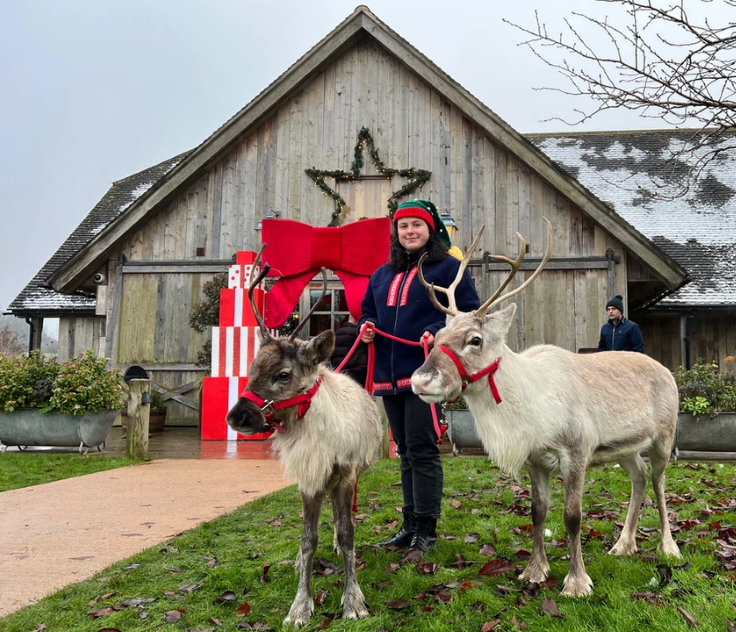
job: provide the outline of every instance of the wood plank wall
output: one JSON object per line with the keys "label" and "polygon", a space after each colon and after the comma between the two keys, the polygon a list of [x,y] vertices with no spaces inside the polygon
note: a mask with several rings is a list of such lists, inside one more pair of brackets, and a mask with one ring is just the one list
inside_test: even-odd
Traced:
{"label": "wood plank wall", "polygon": [[[727,356],[736,356],[736,318],[732,315],[710,316],[703,316],[697,315],[691,322],[691,364],[701,357],[710,362],[717,361],[722,371],[726,368],[724,360]],[[728,368],[732,370],[733,365]]]}
{"label": "wood plank wall", "polygon": [[[454,106],[374,42],[358,44],[328,66],[242,138],[232,150],[195,181],[125,244],[122,252],[131,261],[191,260],[202,247],[207,259],[228,259],[238,250],[256,250],[260,239],[255,227],[261,218],[275,210],[285,217],[317,225],[328,225],[334,206],[303,172],[308,167],[349,170],[359,129],[369,127],[383,162],[389,167],[429,169],[433,175],[429,182],[411,196],[432,198],[440,209],[448,209],[458,225],[461,245],[468,246],[482,224],[488,228],[474,257],[486,251],[515,255],[518,249],[517,230],[528,239],[531,257],[541,256],[545,248],[543,215],[554,223],[554,257],[604,255],[609,247],[622,259],[616,267],[616,292],[626,296],[626,254],[620,244],[489,137]],[[512,332],[511,345],[520,348],[542,342],[552,342],[573,350],[596,345],[607,296],[605,270],[544,272],[520,301],[520,325]],[[194,334],[188,329],[177,298],[196,285],[191,276],[186,280],[126,275],[120,327],[119,360],[157,359],[168,362],[191,361]],[[339,191],[349,204],[343,221],[386,215],[387,194],[405,184],[402,178],[339,184]],[[487,295],[500,273],[478,277],[481,294]],[[377,173],[365,153],[367,175]]]}
{"label": "wood plank wall", "polygon": [[100,354],[100,340],[105,334],[106,321],[104,317],[96,316],[61,316],[59,320],[59,342],[57,358],[60,362],[65,362],[88,350]]}

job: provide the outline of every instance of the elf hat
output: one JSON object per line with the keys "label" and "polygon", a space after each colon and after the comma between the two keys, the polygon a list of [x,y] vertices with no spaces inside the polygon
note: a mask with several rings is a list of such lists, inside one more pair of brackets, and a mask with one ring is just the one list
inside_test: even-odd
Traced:
{"label": "elf hat", "polygon": [[430,232],[436,234],[440,241],[447,246],[448,250],[452,245],[446,227],[440,218],[439,213],[434,203],[428,200],[423,200],[415,199],[400,204],[394,213],[392,219],[394,227],[399,219],[409,217],[415,217],[420,219],[428,225]]}

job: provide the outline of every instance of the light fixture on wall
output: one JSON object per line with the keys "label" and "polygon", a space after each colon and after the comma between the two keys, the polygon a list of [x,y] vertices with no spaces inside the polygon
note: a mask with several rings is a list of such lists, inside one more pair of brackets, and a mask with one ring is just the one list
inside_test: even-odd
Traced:
{"label": "light fixture on wall", "polygon": [[453,241],[456,233],[458,229],[454,219],[450,216],[449,210],[445,209],[440,214],[440,218],[444,224],[448,232],[449,237],[451,242]]}
{"label": "light fixture on wall", "polygon": [[[269,214],[263,219],[279,219],[281,218],[281,214],[280,212],[270,211]],[[260,219],[254,230],[258,231],[262,230],[262,222]]]}

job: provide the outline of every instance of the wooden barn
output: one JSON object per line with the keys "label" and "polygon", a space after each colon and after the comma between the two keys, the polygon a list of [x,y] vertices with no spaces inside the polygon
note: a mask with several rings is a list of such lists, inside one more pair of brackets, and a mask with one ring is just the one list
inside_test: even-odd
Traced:
{"label": "wooden barn", "polygon": [[[65,358],[91,348],[104,355],[120,368],[137,363],[154,372],[154,381],[167,388],[189,388],[205,370],[194,363],[207,334],[195,334],[187,323],[192,306],[202,298],[202,285],[218,272],[224,272],[238,250],[256,250],[260,244],[259,221],[269,215],[325,226],[387,215],[389,200],[422,197],[432,199],[457,225],[456,243],[466,249],[482,224],[487,226],[481,246],[473,255],[473,271],[481,296],[487,296],[504,277],[506,266],[489,261],[488,253],[516,255],[518,230],[529,241],[528,263],[514,283],[521,283],[545,250],[543,217],[549,217],[554,227],[554,254],[545,272],[518,298],[519,320],[510,335],[510,345],[518,349],[546,341],[573,350],[596,347],[607,301],[612,294],[622,294],[630,307],[640,307],[674,294],[689,279],[685,261],[644,232],[561,161],[548,157],[544,138],[524,138],[367,9],[360,6],[349,17],[198,147],[116,183],[9,308],[17,316],[31,319],[38,336],[45,317],[60,318],[60,357]],[[666,321],[646,321],[647,352],[672,367],[683,362],[682,317],[668,313]],[[334,300],[304,332],[312,335],[345,317],[339,282],[335,276],[330,282]],[[179,404],[173,415],[195,423],[197,412]],[[364,166],[357,170],[356,155],[362,155]],[[309,303],[309,289],[301,302]]]}

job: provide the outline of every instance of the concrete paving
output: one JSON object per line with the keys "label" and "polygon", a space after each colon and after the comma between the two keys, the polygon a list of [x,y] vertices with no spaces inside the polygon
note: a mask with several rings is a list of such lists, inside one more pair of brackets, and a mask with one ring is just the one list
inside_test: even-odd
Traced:
{"label": "concrete paving", "polygon": [[[263,448],[244,447],[248,456],[176,459],[165,458],[147,463],[0,493],[0,617],[8,614],[72,583],[87,579],[113,563],[162,542],[179,533],[234,510],[247,502],[288,485],[277,460],[265,458]],[[261,450],[260,459],[254,458],[257,450]]]}

